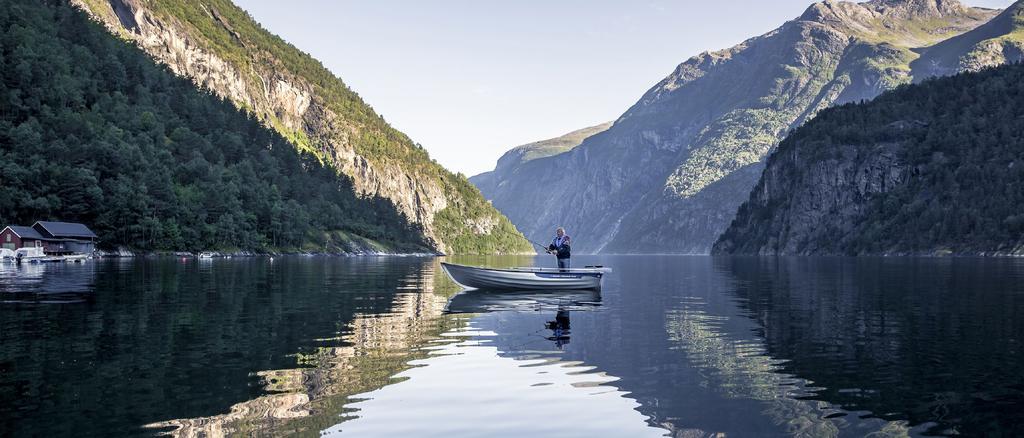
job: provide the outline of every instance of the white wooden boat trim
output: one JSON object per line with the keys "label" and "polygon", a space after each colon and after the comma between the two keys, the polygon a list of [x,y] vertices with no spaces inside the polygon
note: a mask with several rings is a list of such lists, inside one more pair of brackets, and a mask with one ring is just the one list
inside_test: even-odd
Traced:
{"label": "white wooden boat trim", "polygon": [[535,269],[496,269],[475,267],[442,262],[442,267],[450,278],[458,284],[466,288],[482,289],[535,290],[599,289],[604,272],[596,269],[543,270]]}

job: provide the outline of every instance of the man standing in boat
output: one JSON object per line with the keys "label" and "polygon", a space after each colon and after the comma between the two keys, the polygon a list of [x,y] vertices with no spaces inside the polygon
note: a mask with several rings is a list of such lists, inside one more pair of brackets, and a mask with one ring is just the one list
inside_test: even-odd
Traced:
{"label": "man standing in boat", "polygon": [[570,245],[571,241],[570,237],[566,234],[564,228],[558,227],[556,230],[556,235],[551,244],[547,249],[547,253],[556,255],[558,268],[561,269],[570,269],[570,265],[571,249]]}

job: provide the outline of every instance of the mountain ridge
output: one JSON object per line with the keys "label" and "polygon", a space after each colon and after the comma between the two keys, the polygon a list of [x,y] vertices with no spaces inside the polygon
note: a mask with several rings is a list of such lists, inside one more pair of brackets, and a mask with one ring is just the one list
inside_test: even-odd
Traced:
{"label": "mountain ridge", "polygon": [[978,71],[985,68],[1024,60],[1024,1],[1016,1],[992,20],[970,31],[939,43],[923,51],[922,56],[911,63],[917,83],[927,77],[950,74],[962,71]]}
{"label": "mountain ridge", "polygon": [[613,122],[606,122],[600,124],[572,131],[557,137],[529,143],[512,148],[503,154],[498,160],[493,170],[470,177],[469,181],[483,192],[489,192],[495,189],[491,184],[496,180],[503,179],[506,172],[513,172],[518,167],[532,160],[545,158],[563,153],[579,145],[587,138],[605,131],[611,126]]}
{"label": "mountain ridge", "polygon": [[544,237],[554,225],[566,225],[573,233],[578,251],[624,253],[648,252],[707,253],[756,182],[766,155],[785,134],[828,106],[873,98],[882,92],[913,80],[909,64],[917,57],[915,49],[967,32],[988,21],[998,11],[965,7],[955,2],[902,0],[861,3],[827,1],[812,4],[803,14],[774,30],[727,49],[702,53],[686,60],[648,91],[618,118],[611,129],[562,154],[523,164],[511,177],[482,192],[530,238]]}

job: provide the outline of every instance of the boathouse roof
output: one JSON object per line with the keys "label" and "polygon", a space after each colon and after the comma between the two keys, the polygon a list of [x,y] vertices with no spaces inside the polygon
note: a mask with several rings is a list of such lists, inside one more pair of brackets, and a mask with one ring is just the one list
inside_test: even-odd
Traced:
{"label": "boathouse roof", "polygon": [[85,225],[78,223],[39,221],[32,227],[37,230],[44,232],[55,238],[97,238],[98,236],[94,233]]}
{"label": "boathouse roof", "polygon": [[24,239],[34,239],[41,240],[45,238],[42,235],[32,227],[26,226],[11,225],[5,228],[10,228],[19,238]]}

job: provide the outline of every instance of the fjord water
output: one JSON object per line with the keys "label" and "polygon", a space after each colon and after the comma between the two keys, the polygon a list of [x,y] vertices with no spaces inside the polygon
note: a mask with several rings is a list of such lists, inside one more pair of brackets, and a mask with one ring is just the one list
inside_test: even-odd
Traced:
{"label": "fjord water", "polygon": [[[1024,261],[1006,259],[848,258],[733,258],[650,256],[579,257],[576,264],[599,263],[615,267],[600,293],[523,294],[461,293],[441,272],[437,258],[372,258],[286,257],[280,258],[95,260],[84,264],[0,266],[0,436],[146,435],[463,436],[702,436],[720,432],[730,436],[876,436],[931,435],[1018,436],[1024,433]],[[500,266],[551,263],[546,257],[457,257],[456,262]],[[551,326],[560,311],[568,329]]]}

